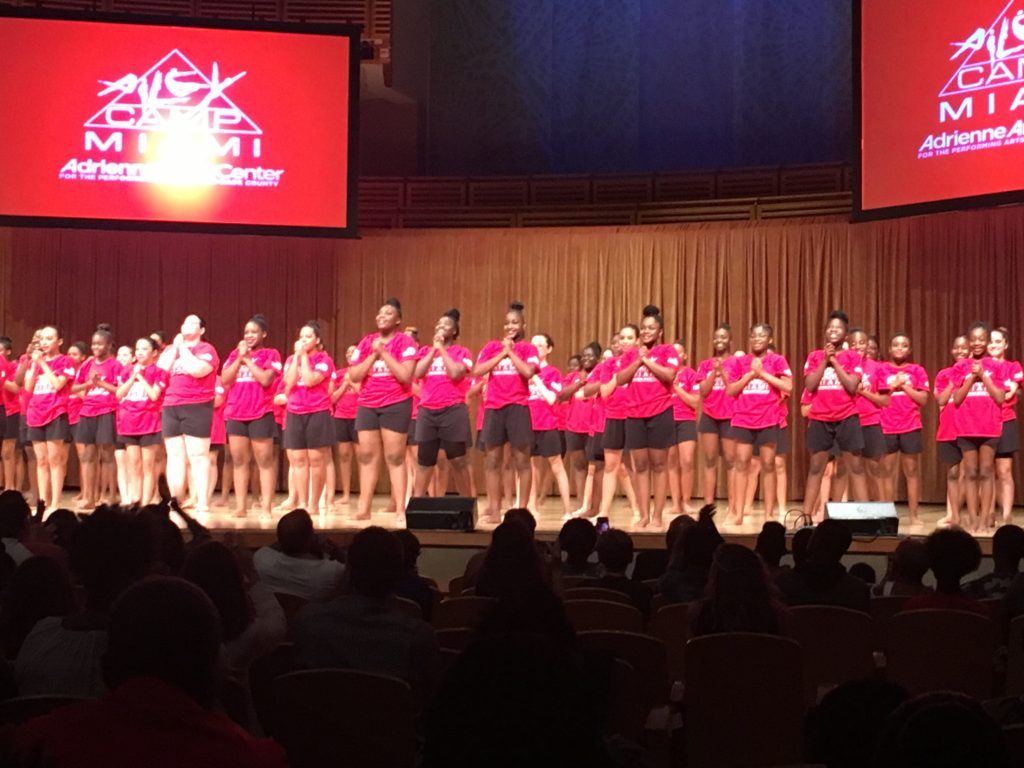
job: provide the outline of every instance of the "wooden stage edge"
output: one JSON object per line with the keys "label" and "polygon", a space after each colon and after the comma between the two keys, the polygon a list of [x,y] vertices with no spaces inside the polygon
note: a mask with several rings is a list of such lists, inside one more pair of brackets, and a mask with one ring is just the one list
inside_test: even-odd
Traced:
{"label": "wooden stage edge", "polygon": [[[215,504],[211,512],[196,515],[196,519],[210,529],[218,539],[232,533],[244,546],[259,547],[275,541],[275,527],[282,513],[276,512],[270,517],[250,512],[246,518],[232,518],[229,508]],[[374,501],[371,521],[354,521],[355,497],[350,505],[336,505],[334,511],[313,515],[314,524],[321,533],[344,540],[363,527],[376,525],[391,529],[398,528],[396,515],[385,510],[389,499],[378,495]],[[899,536],[855,536],[850,553],[885,554],[893,551],[901,539],[910,536],[926,536],[934,530],[945,509],[939,505],[921,505],[919,512],[921,520],[919,524],[910,526],[906,505],[898,505]],[[421,530],[415,532],[423,547],[480,549],[487,546],[494,526],[481,524],[472,532]],[[625,503],[616,501],[610,516],[611,526],[626,530],[631,536],[637,549],[654,549],[664,547],[665,529],[634,528],[632,514]],[[721,500],[718,527],[727,541],[752,547],[764,521],[763,507],[755,505],[754,513],[746,517],[742,525],[725,525],[720,522],[725,514],[725,503]],[[542,504],[538,516],[537,537],[543,540],[555,540],[562,524],[561,505],[550,498]],[[794,504],[780,520],[791,533],[795,529],[800,515],[799,507]],[[990,555],[992,531],[976,533],[984,555]],[[1014,516],[1016,524],[1024,523],[1024,510],[1017,507]],[[484,499],[478,499],[478,509],[482,508]],[[694,508],[700,504],[694,499]],[[666,524],[672,519],[666,516]]]}

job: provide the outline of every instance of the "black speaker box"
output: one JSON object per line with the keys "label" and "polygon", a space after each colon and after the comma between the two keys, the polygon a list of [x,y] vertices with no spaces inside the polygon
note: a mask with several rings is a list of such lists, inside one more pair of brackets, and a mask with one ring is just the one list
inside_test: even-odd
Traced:
{"label": "black speaker box", "polygon": [[471,497],[450,496],[440,497],[411,497],[406,509],[406,524],[408,529],[420,530],[473,531],[476,508],[476,499]]}
{"label": "black speaker box", "polygon": [[827,502],[826,507],[828,518],[840,522],[854,535],[885,536],[894,536],[898,534],[899,521],[895,506],[892,502]]}

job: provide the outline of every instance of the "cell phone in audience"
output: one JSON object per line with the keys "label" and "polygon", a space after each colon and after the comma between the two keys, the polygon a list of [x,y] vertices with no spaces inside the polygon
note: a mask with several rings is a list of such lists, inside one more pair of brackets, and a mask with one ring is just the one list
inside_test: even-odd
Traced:
{"label": "cell phone in audience", "polygon": [[610,527],[609,518],[604,516],[601,516],[596,519],[596,527],[598,535],[602,534],[609,530]]}

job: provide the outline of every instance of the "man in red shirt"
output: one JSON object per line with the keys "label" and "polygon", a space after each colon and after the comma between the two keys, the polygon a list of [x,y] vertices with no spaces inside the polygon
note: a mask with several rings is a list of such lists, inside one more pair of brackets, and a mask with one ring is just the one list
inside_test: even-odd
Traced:
{"label": "man in red shirt", "polygon": [[141,582],[126,591],[113,607],[102,671],[110,691],[102,699],[65,706],[19,727],[14,734],[15,765],[58,765],[64,768],[180,768],[284,768],[287,764],[282,747],[267,739],[255,739],[224,715],[209,710],[216,691],[221,634],[215,607],[200,589],[180,579],[155,578]]}

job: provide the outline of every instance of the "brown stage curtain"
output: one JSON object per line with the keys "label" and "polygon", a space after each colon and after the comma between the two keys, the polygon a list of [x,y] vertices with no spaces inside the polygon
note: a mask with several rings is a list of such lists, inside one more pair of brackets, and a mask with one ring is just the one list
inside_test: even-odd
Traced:
{"label": "brown stage curtain", "polygon": [[[746,327],[762,319],[774,325],[776,345],[798,373],[809,350],[819,345],[827,312],[838,306],[884,341],[898,329],[911,334],[916,358],[932,374],[949,363],[950,341],[974,319],[990,320],[1011,330],[1011,356],[1020,357],[1022,297],[1024,293],[1024,206],[860,224],[837,218],[647,227],[484,230],[403,230],[369,232],[359,241],[63,230],[0,229],[0,306],[6,331],[20,348],[34,325],[57,320],[67,342],[85,337],[97,322],[111,322],[123,342],[159,327],[174,331],[185,313],[194,311],[206,316],[211,341],[225,354],[238,339],[243,322],[255,310],[268,314],[273,327],[270,341],[287,353],[299,324],[312,317],[323,321],[327,346],[337,356],[373,327],[375,311],[387,295],[401,298],[407,323],[419,326],[426,341],[437,317],[452,305],[462,310],[463,343],[474,349],[500,334],[504,309],[511,298],[524,301],[529,332],[547,332],[556,341],[555,362],[560,368],[569,354],[594,338],[604,344],[621,323],[639,320],[640,308],[649,301],[664,309],[667,337],[684,339],[693,365],[709,353],[712,330],[719,321],[731,322],[738,349],[745,347]],[[799,498],[806,469],[802,421],[793,405],[790,493]],[[923,500],[937,502],[944,498],[944,480],[929,438],[923,461]],[[926,437],[934,434],[935,405],[924,410]],[[1017,501],[1024,497],[1019,468]]]}

